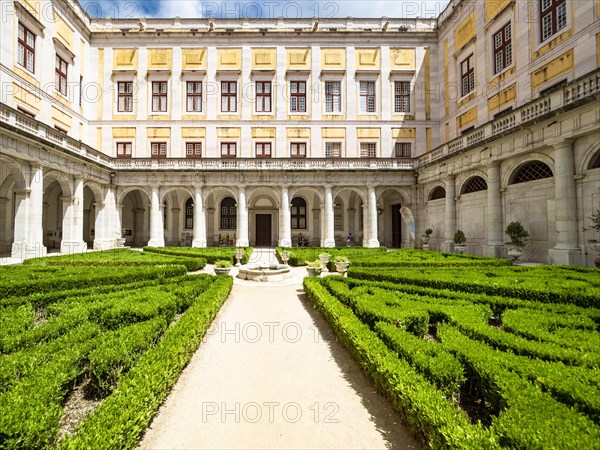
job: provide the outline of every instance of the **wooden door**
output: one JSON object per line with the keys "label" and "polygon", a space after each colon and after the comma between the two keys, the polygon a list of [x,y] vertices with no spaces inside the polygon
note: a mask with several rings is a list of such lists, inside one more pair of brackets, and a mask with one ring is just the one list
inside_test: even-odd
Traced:
{"label": "wooden door", "polygon": [[255,224],[256,222],[256,247],[271,247],[271,214],[257,214]]}
{"label": "wooden door", "polygon": [[401,248],[402,242],[401,244],[402,218],[400,213],[401,205],[399,204],[397,205],[392,205],[392,248]]}

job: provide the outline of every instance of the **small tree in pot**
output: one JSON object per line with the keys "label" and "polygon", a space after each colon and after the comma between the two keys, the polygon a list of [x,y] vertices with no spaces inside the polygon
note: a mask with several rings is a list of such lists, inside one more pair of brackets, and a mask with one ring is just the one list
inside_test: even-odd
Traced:
{"label": "small tree in pot", "polygon": [[454,247],[455,251],[461,254],[465,252],[466,248],[466,237],[463,231],[459,229],[456,230],[454,237]]}
{"label": "small tree in pot", "polygon": [[322,264],[321,262],[318,258],[317,260],[310,262],[308,262],[306,267],[308,275],[311,277],[316,277],[320,276],[322,269]]}
{"label": "small tree in pot", "polygon": [[347,271],[350,264],[349,259],[345,256],[341,255],[337,255],[336,257],[335,255],[335,263],[336,271],[337,271],[339,275],[344,276],[344,275]]}
{"label": "small tree in pot", "polygon": [[527,231],[519,221],[515,221],[510,223],[506,228],[505,233],[510,237],[510,241],[511,242],[507,243],[508,247],[508,255],[515,264],[521,256],[523,252],[523,248],[526,244],[526,240],[529,236],[529,233]]}

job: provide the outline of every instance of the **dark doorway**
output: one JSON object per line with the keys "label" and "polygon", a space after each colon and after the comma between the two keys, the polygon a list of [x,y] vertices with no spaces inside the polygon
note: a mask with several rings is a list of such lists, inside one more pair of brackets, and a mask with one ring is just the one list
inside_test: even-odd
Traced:
{"label": "dark doorway", "polygon": [[392,248],[401,248],[402,243],[401,242],[402,218],[400,213],[401,205],[397,204],[398,205],[392,205]]}
{"label": "dark doorway", "polygon": [[271,247],[271,214],[256,214],[256,247]]}

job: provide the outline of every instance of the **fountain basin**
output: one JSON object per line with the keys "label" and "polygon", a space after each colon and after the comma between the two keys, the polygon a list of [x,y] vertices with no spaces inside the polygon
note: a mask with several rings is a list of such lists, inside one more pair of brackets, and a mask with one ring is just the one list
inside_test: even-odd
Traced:
{"label": "fountain basin", "polygon": [[278,264],[264,264],[260,265],[248,265],[240,267],[237,277],[241,279],[259,282],[280,281],[286,278],[290,271],[290,267],[288,265]]}

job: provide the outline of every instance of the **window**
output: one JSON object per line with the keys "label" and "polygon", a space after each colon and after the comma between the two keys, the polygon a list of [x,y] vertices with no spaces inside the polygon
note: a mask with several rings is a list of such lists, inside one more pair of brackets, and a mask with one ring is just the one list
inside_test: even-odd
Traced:
{"label": "window", "polygon": [[190,81],[187,82],[186,97],[186,112],[202,112],[202,82]]}
{"label": "window", "polygon": [[28,111],[24,109],[19,106],[17,106],[17,110],[23,114],[24,114],[29,117],[33,119],[35,119],[35,114]]}
{"label": "window", "polygon": [[17,60],[18,64],[25,68],[33,74],[35,70],[35,35],[20,22],[18,25],[18,56]]}
{"label": "window", "polygon": [[512,64],[512,30],[510,22],[494,35],[493,34],[494,57],[494,73],[498,74],[504,69]]}
{"label": "window", "polygon": [[343,231],[343,208],[341,204],[336,203],[334,206],[334,231]]}
{"label": "window", "polygon": [[193,200],[190,196],[186,202],[185,207],[185,228],[188,229],[193,229],[194,225],[194,211]]}
{"label": "window", "polygon": [[306,156],[306,143],[291,143],[290,146],[290,156],[293,158],[305,158]]}
{"label": "window", "polygon": [[228,143],[224,142],[222,143],[221,144],[221,157],[224,158],[236,158],[236,143],[232,143],[230,142]]}
{"label": "window", "polygon": [[133,112],[133,82],[118,82],[118,112]]}
{"label": "window", "polygon": [[440,186],[438,186],[433,189],[429,195],[429,201],[444,199],[445,199],[446,195],[446,189]]}
{"label": "window", "polygon": [[464,60],[461,64],[461,72],[462,96],[467,95],[475,89],[474,58],[472,54]]}
{"label": "window", "polygon": [[567,26],[567,4],[566,0],[540,0],[541,34],[542,38],[542,42],[546,40],[559,31]]}
{"label": "window", "polygon": [[290,112],[302,113],[306,112],[306,81],[290,81]]}
{"label": "window", "polygon": [[67,95],[67,79],[68,65],[60,56],[56,55],[55,58],[55,89],[65,96]]}
{"label": "window", "polygon": [[325,81],[325,107],[327,113],[341,113],[341,81]]}
{"label": "window", "polygon": [[221,229],[227,229],[232,230],[236,229],[236,222],[237,210],[236,206],[235,201],[232,197],[227,197],[221,201]]}
{"label": "window", "polygon": [[152,82],[152,112],[167,112],[168,89],[166,81],[158,81]]}
{"label": "window", "polygon": [[364,143],[360,143],[360,157],[363,158],[374,158],[376,157],[376,153],[377,147],[376,143],[366,143],[362,142]]}
{"label": "window", "polygon": [[154,158],[166,158],[167,150],[167,144],[164,142],[159,142],[155,143],[151,143],[151,157]]}
{"label": "window", "polygon": [[527,163],[520,168],[514,176],[512,182],[509,184],[515,184],[538,180],[548,178],[552,178],[553,174],[551,168],[546,164],[540,161],[533,161]]}
{"label": "window", "polygon": [[336,158],[341,157],[341,143],[337,142],[327,142],[325,145],[325,157],[332,157]]}
{"label": "window", "polygon": [[394,84],[394,113],[406,113],[410,112],[411,101],[410,96],[410,81],[395,81]]}
{"label": "window", "polygon": [[396,142],[395,145],[395,157],[400,158],[409,158],[413,155],[411,155],[412,151],[411,147],[412,147],[411,143]]}
{"label": "window", "polygon": [[271,112],[271,82],[260,82],[256,81],[256,112]]}
{"label": "window", "polygon": [[198,142],[190,142],[186,143],[186,157],[189,158],[200,158],[202,154],[202,143]]}
{"label": "window", "polygon": [[237,81],[221,81],[221,112],[237,112]]}
{"label": "window", "polygon": [[476,192],[483,191],[487,190],[487,185],[486,181],[482,178],[478,176],[474,176],[468,180],[465,184],[462,189],[461,194],[468,194]]}
{"label": "window", "polygon": [[292,200],[291,207],[291,229],[306,229],[306,220],[307,212],[306,201],[302,198],[296,197]]}
{"label": "window", "polygon": [[363,113],[376,113],[376,104],[375,81],[360,81],[360,111]]}
{"label": "window", "polygon": [[256,158],[270,158],[271,156],[271,143],[257,143],[255,144],[256,152]]}
{"label": "window", "polygon": [[132,154],[132,143],[130,142],[120,142],[116,144],[117,146],[117,158],[131,158]]}

